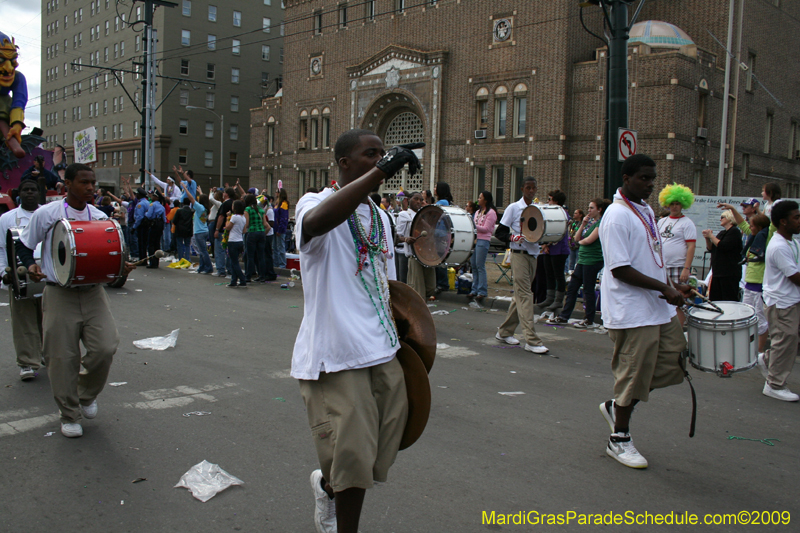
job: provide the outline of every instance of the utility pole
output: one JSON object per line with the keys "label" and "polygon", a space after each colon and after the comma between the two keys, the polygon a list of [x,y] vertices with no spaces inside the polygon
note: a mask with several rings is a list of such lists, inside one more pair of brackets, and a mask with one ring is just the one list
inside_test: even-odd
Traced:
{"label": "utility pole", "polygon": [[580,7],[601,6],[607,25],[608,57],[607,104],[607,124],[605,134],[605,165],[604,196],[611,199],[622,184],[621,163],[617,160],[618,129],[628,127],[628,44],[630,28],[636,21],[646,0],[641,0],[632,18],[628,21],[628,8],[634,0],[588,0],[579,2]]}
{"label": "utility pole", "polygon": [[728,121],[728,112],[730,100],[730,85],[731,63],[731,56],[729,52],[732,47],[733,30],[734,20],[734,0],[730,0],[728,30],[726,52],[726,60],[723,103],[722,121],[720,147],[718,175],[717,195],[721,197],[724,193],[724,186]]}

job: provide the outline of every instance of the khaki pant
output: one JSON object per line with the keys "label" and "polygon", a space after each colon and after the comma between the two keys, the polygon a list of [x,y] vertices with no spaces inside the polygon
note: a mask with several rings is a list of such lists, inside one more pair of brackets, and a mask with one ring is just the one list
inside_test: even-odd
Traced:
{"label": "khaki pant", "polygon": [[298,380],[303,398],[323,477],[337,493],[350,488],[371,489],[373,481],[386,482],[390,466],[394,463],[406,425],[408,414],[408,403],[404,373],[398,359],[394,358],[388,362],[371,367],[320,374],[318,380]]}
{"label": "khaki pant", "polygon": [[[42,298],[44,335],[43,349],[54,398],[60,410],[62,422],[69,423],[79,422],[81,418],[79,404],[90,405],[103,389],[119,342],[118,332],[109,305],[108,296],[102,286],[97,285],[84,289],[70,289],[47,284]],[[87,353],[81,358],[81,341]]]}
{"label": "khaki pant", "polygon": [[16,354],[17,366],[22,367],[30,367],[34,370],[40,369],[42,357],[42,307],[41,298],[35,298],[19,300],[14,299],[13,291],[8,288],[12,326],[13,341]]}
{"label": "khaki pant", "polygon": [[681,383],[684,378],[684,372],[680,360],[681,354],[686,348],[686,340],[677,316],[668,323],[662,325],[641,327],[626,329],[609,329],[609,336],[614,344],[614,351],[612,361],[612,370],[615,380],[614,390],[615,402],[622,407],[630,406],[633,400],[648,401],[650,391]]}
{"label": "khaki pant", "polygon": [[772,389],[786,389],[786,381],[793,368],[798,351],[798,344],[800,340],[800,305],[794,305],[785,309],[780,309],[776,306],[767,307],[766,312],[769,325],[769,331],[771,343],[770,347],[763,356],[769,372],[767,381]]}
{"label": "khaki pant", "polygon": [[413,288],[424,300],[431,296],[435,296],[436,282],[436,276],[435,269],[424,266],[413,257],[408,257],[408,279],[407,284]]}
{"label": "khaki pant", "polygon": [[537,259],[528,253],[511,253],[511,268],[513,275],[514,294],[505,320],[498,330],[502,337],[513,336],[518,324],[522,323],[522,328],[526,343],[533,346],[540,346],[544,344],[536,333],[534,325],[534,307],[533,294],[531,288],[536,271]]}

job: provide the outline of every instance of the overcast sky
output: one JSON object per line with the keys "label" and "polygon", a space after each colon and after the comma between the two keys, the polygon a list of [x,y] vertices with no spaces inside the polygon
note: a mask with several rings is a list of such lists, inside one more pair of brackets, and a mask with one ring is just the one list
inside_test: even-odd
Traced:
{"label": "overcast sky", "polygon": [[29,133],[32,127],[41,126],[40,114],[41,104],[41,81],[40,77],[41,67],[41,0],[0,0],[0,31],[13,38],[19,47],[19,64],[18,71],[23,73],[27,81],[29,99],[25,113],[27,129],[22,133]]}

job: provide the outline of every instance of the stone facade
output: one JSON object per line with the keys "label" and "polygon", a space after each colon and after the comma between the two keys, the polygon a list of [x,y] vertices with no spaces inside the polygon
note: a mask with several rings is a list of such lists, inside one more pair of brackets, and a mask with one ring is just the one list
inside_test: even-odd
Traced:
{"label": "stone facade", "polygon": [[[603,192],[606,49],[580,26],[578,2],[552,2],[459,0],[409,3],[393,0],[354,3],[353,7],[321,0],[287,0],[284,90],[251,111],[250,179],[253,184],[275,189],[280,179],[294,204],[307,187],[324,187],[337,177],[331,148],[338,135],[352,127],[372,129],[388,144],[423,140],[422,176],[400,176],[384,184],[384,191],[431,189],[437,181],[449,182],[457,204],[463,205],[484,189],[492,191],[500,207],[518,198],[520,179],[530,174],[538,178],[540,199],[555,187],[566,191],[570,205],[579,207]],[[684,29],[695,43],[673,50],[632,40],[629,47],[630,127],[638,131],[639,151],[656,159],[660,185],[677,180],[704,194],[716,194],[724,81],[725,53],[710,34],[724,43],[727,39],[728,1],[673,0],[647,3],[638,20],[664,20]],[[747,75],[741,72],[734,173],[725,193],[759,196],[761,185],[769,180],[783,184],[786,197],[800,192],[799,138],[800,74],[779,67],[800,61],[800,46],[792,17],[800,17],[800,6],[750,1],[745,8],[741,58],[756,55],[758,78],[781,104],[753,81],[753,91],[746,91]],[[598,8],[584,9],[584,22],[596,33],[602,33],[602,16]],[[765,148],[767,113],[772,115],[771,143]]]}

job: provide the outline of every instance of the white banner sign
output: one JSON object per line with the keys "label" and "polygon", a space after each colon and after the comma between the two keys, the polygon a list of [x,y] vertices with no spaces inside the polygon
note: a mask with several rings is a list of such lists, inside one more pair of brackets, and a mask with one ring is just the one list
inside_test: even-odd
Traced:
{"label": "white banner sign", "polygon": [[74,149],[74,162],[84,164],[98,161],[97,152],[97,134],[95,126],[74,133],[73,147]]}

